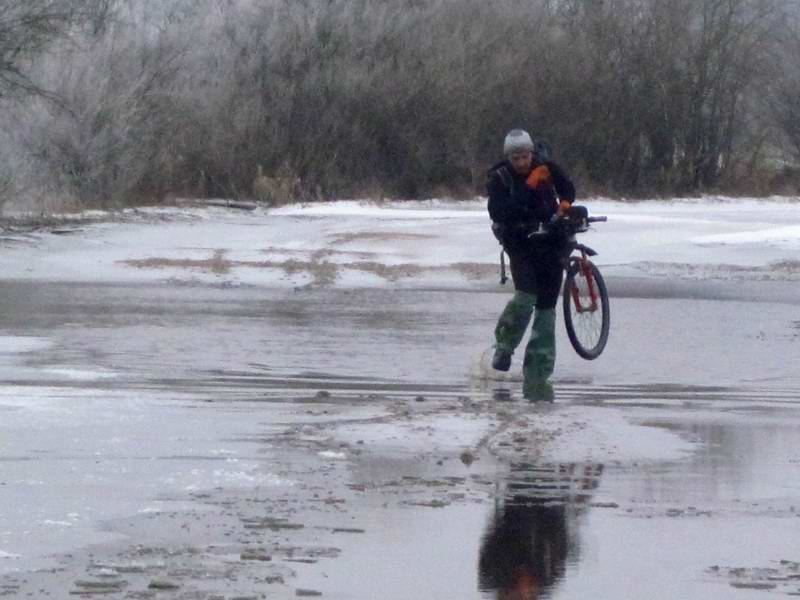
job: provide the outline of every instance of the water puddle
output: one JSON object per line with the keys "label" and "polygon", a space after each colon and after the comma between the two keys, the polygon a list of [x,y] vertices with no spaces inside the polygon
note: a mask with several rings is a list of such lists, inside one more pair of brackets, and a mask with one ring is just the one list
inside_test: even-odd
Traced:
{"label": "water puddle", "polygon": [[[507,295],[415,290],[281,290],[22,284],[6,284],[0,301],[0,450],[0,594],[20,597],[45,591],[121,598],[171,594],[177,598],[317,596],[347,600],[423,598],[497,600],[605,598],[757,598],[767,592],[798,593],[800,516],[800,452],[796,440],[800,383],[788,362],[797,345],[797,324],[784,305],[630,294],[619,299],[607,355],[589,364],[571,354],[562,330],[552,403],[523,401],[517,375],[494,378],[471,369],[487,347],[495,319]],[[26,565],[42,566],[35,576],[12,574]]]}

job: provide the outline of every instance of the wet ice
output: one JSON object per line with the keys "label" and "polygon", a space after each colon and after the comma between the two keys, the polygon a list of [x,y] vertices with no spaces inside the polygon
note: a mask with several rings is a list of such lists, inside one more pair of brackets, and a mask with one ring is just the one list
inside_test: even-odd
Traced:
{"label": "wet ice", "polygon": [[[112,570],[125,584],[123,593],[146,593],[153,582],[165,581],[196,597],[258,595],[290,598],[300,589],[338,598],[494,598],[504,589],[550,597],[752,598],[770,568],[786,579],[776,584],[788,594],[800,525],[796,434],[799,380],[791,359],[798,356],[796,289],[791,282],[641,278],[609,265],[614,318],[609,346],[600,361],[588,364],[572,354],[560,324],[553,405],[523,403],[516,378],[496,381],[472,369],[490,343],[494,318],[507,297],[493,280],[431,288],[426,277],[407,288],[232,287],[194,284],[2,280],[0,284],[0,566],[3,588],[21,596],[39,589],[80,591]],[[396,211],[390,215],[375,208],[385,230],[400,231],[399,219],[456,219],[463,235],[477,232],[478,211]],[[706,239],[726,262],[736,257],[747,228],[722,206],[719,222],[706,229],[730,228],[731,242]],[[650,211],[656,225],[683,223],[697,207]],[[353,252],[389,251],[386,240],[363,237],[348,241]],[[640,218],[631,207],[616,206],[623,241]],[[745,263],[768,262],[785,250],[780,241]],[[593,243],[606,256],[622,251],[605,248],[599,231]],[[635,247],[651,259],[664,249]],[[339,241],[353,220],[331,232]],[[19,576],[31,568],[64,570]],[[557,487],[563,469],[570,488]]]}

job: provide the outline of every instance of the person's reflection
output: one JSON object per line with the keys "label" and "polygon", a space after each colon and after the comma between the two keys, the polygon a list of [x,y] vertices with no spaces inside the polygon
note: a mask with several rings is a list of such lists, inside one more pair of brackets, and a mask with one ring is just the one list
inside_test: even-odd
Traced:
{"label": "person's reflection", "polygon": [[578,549],[574,533],[576,516],[598,484],[603,465],[561,465],[542,467],[523,464],[513,465],[502,503],[498,504],[484,537],[479,559],[479,582],[481,591],[495,591],[497,600],[534,600],[542,598],[563,577],[569,557],[576,561]]}

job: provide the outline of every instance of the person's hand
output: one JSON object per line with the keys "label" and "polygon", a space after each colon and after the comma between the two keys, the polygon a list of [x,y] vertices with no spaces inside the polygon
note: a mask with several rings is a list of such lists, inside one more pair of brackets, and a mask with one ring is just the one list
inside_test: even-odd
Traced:
{"label": "person's hand", "polygon": [[557,212],[557,216],[560,217],[564,216],[568,212],[572,205],[568,200],[564,200],[562,199],[559,204]]}

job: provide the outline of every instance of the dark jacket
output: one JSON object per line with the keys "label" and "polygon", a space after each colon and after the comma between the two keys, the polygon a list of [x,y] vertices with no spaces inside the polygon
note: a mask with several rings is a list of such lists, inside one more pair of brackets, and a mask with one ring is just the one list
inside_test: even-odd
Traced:
{"label": "dark jacket", "polygon": [[536,176],[537,183],[533,189],[527,182],[528,176],[516,175],[509,161],[504,160],[491,168],[488,172],[487,184],[488,206],[489,215],[493,223],[501,226],[493,229],[501,231],[501,243],[508,248],[513,249],[525,243],[530,226],[542,222],[548,222],[556,213],[560,200],[575,201],[575,187],[564,172],[556,163],[549,161],[534,164],[532,171]]}

